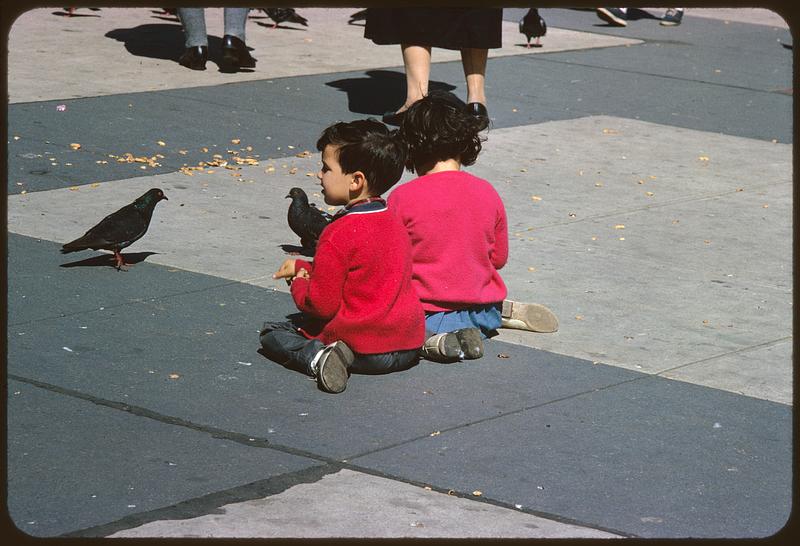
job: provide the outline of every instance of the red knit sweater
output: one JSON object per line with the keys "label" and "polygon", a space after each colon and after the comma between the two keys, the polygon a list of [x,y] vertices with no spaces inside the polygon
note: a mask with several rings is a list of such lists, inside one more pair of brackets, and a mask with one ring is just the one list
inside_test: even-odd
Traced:
{"label": "red knit sweater", "polygon": [[445,311],[461,309],[472,306],[501,302],[507,295],[506,287],[498,271],[505,265],[508,258],[508,233],[506,213],[501,198],[489,182],[464,171],[444,171],[422,176],[396,187],[388,197],[388,207],[404,224],[411,238],[413,257],[413,272],[412,283],[426,311]]}
{"label": "red knit sweater", "polygon": [[356,353],[373,354],[415,349],[423,345],[425,332],[424,312],[411,283],[411,246],[406,230],[381,202],[362,206],[357,206],[325,228],[318,243],[313,263],[297,260],[295,269],[306,268],[310,274],[310,279],[296,278],[291,285],[291,293],[298,309],[310,318],[319,319],[301,330],[306,337],[320,339],[325,345],[341,339]]}

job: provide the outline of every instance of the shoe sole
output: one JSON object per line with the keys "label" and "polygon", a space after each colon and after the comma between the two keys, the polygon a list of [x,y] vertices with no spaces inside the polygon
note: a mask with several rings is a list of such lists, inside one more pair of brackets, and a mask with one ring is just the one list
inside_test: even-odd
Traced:
{"label": "shoe sole", "polygon": [[346,388],[348,376],[348,368],[354,359],[354,355],[347,345],[342,342],[336,342],[332,347],[327,355],[319,364],[318,379],[319,386],[325,391],[331,393],[342,393]]}
{"label": "shoe sole", "polygon": [[475,328],[467,328],[455,331],[455,336],[458,341],[461,353],[462,353],[465,360],[477,359],[482,357],[484,353],[483,340],[479,329]]}
{"label": "shoe sole", "polygon": [[603,20],[612,25],[622,27],[626,27],[628,22],[615,16],[611,13],[605,10],[597,9],[596,12],[599,17]]}
{"label": "shoe sole", "polygon": [[546,307],[540,304],[515,302],[508,300],[504,300],[502,314],[502,327],[525,330],[542,333],[552,333],[558,330],[558,320],[554,313]]}

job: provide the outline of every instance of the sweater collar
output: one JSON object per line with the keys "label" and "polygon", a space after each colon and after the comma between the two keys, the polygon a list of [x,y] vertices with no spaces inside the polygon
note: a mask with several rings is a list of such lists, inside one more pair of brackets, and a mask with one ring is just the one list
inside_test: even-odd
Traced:
{"label": "sweater collar", "polygon": [[362,199],[349,204],[334,215],[335,220],[349,213],[358,213],[375,212],[386,209],[386,203],[384,199],[380,197],[371,197]]}

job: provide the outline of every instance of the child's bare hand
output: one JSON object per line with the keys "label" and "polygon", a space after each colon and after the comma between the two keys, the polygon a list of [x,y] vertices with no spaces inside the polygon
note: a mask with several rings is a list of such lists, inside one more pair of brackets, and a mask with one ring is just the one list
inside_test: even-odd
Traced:
{"label": "child's bare hand", "polygon": [[296,260],[294,259],[286,259],[279,268],[272,276],[273,279],[278,279],[283,278],[288,280],[295,276]]}
{"label": "child's bare hand", "polygon": [[304,268],[300,268],[297,272],[295,276],[296,277],[298,277],[308,279],[310,278],[309,272],[305,269]]}

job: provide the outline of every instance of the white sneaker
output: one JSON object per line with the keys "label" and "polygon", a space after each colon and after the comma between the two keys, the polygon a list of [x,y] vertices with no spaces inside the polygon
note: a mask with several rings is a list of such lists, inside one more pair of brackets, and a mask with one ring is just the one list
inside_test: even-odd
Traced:
{"label": "white sneaker", "polygon": [[503,328],[519,329],[524,330],[543,333],[551,333],[558,331],[558,320],[554,313],[546,307],[541,304],[517,302],[509,300],[503,300],[501,315]]}

